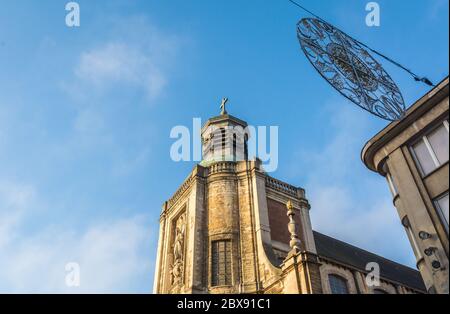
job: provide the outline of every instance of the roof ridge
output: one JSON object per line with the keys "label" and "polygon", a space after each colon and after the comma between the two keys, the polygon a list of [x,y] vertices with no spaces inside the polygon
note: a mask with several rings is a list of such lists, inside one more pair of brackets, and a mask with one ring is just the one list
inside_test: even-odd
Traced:
{"label": "roof ridge", "polygon": [[344,244],[357,249],[361,251],[363,251],[371,255],[373,255],[383,260],[399,266],[406,269],[419,273],[419,271],[418,270],[408,266],[392,260],[377,254],[361,248],[357,246],[344,241],[330,236],[317,231],[313,230],[313,233],[315,233],[333,240]]}

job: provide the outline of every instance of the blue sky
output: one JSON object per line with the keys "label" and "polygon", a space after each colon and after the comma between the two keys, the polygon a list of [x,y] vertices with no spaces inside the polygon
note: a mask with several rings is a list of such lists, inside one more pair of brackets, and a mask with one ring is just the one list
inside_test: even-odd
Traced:
{"label": "blue sky", "polygon": [[[170,158],[170,129],[177,125],[191,126],[193,117],[206,119],[219,113],[220,98],[230,97],[229,112],[254,125],[279,126],[279,167],[274,176],[306,189],[312,206],[311,217],[315,229],[414,267],[414,258],[394,208],[384,179],[368,171],[360,161],[360,152],[365,142],[388,123],[368,114],[341,97],[317,74],[300,50],[296,37],[295,23],[306,15],[286,1],[191,0],[149,1],[137,0],[81,1],[81,28],[68,28],[65,24],[65,1],[0,1],[0,292],[152,292],[160,207],[186,178],[195,163],[174,163]],[[368,28],[365,24],[365,1],[302,0],[304,4],[344,30],[436,82],[448,75],[448,0],[381,1],[381,28]],[[391,65],[383,63],[402,91],[408,106],[428,90]],[[70,261],[81,265],[81,287],[66,288],[64,265]]]}

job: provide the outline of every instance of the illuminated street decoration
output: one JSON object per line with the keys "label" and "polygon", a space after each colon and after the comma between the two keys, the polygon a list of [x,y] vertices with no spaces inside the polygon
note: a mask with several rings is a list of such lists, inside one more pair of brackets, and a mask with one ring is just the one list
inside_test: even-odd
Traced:
{"label": "illuminated street decoration", "polygon": [[315,18],[304,18],[297,25],[297,35],[302,48],[306,56],[318,72],[336,89],[344,96],[360,107],[383,119],[391,121],[399,120],[404,116],[406,108],[403,97],[399,89],[390,76],[359,42],[323,20]]}

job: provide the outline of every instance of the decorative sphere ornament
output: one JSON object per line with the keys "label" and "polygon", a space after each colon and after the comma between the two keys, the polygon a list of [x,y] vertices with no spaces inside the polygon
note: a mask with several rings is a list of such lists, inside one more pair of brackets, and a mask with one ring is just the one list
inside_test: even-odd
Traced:
{"label": "decorative sphere ornament", "polygon": [[297,25],[297,35],[303,51],[308,59],[323,78],[344,96],[360,107],[383,119],[391,121],[400,120],[404,115],[406,109],[403,97],[399,89],[390,76],[376,60],[357,41],[325,21],[314,18],[304,18]]}

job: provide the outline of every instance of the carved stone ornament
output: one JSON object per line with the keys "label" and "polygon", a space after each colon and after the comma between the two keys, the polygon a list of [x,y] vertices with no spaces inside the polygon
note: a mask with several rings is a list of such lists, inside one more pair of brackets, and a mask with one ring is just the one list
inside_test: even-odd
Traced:
{"label": "carved stone ornament", "polygon": [[175,226],[175,233],[173,245],[173,263],[171,269],[171,282],[172,286],[181,286],[183,282],[184,278],[184,262],[185,234],[186,228],[185,213],[177,219]]}
{"label": "carved stone ornament", "polygon": [[288,210],[287,215],[289,218],[288,230],[289,230],[291,236],[290,245],[292,251],[299,252],[301,249],[301,242],[298,237],[298,227],[294,219],[295,214],[293,205],[291,201],[288,201],[286,205],[286,206]]}

